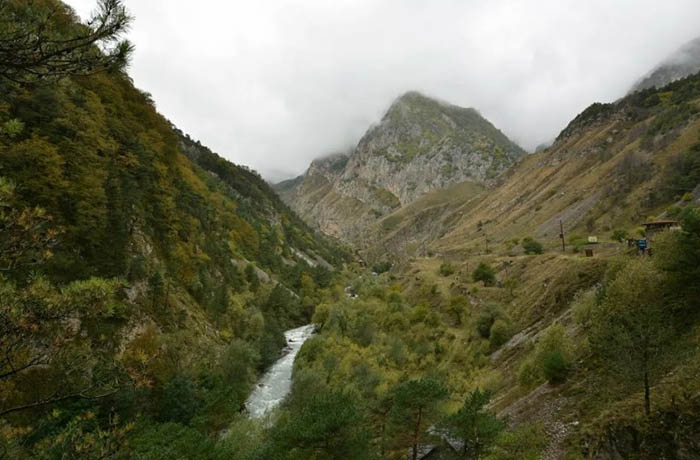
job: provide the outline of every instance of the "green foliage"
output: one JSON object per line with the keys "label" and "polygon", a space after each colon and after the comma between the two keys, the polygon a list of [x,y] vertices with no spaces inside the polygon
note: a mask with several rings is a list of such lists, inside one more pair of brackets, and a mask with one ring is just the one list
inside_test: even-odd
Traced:
{"label": "green foliage", "polygon": [[269,435],[269,440],[262,447],[259,459],[278,459],[321,458],[328,459],[371,458],[369,451],[369,433],[366,429],[366,421],[355,396],[347,392],[327,388],[318,375],[311,372],[306,372],[296,378],[287,404]]}
{"label": "green foliage", "polygon": [[526,425],[512,431],[504,431],[497,439],[494,447],[491,453],[485,457],[485,460],[539,460],[544,449],[548,443],[547,437],[542,427],[535,425]]}
{"label": "green foliage", "polygon": [[[91,459],[114,458],[128,447],[128,437],[132,429],[131,425],[120,425],[118,417],[107,421],[102,420],[99,413],[88,411],[69,418],[67,422],[33,449],[36,456],[31,458],[52,459]],[[50,417],[52,421],[63,417],[59,412],[54,412]],[[0,452],[6,454],[0,440]]]}
{"label": "green foliage", "polygon": [[477,267],[472,274],[472,277],[475,282],[483,281],[484,286],[493,286],[495,283],[495,272],[491,266],[485,262],[481,262]]}
{"label": "green foliage", "polygon": [[545,379],[553,384],[561,383],[565,380],[571,367],[570,346],[564,328],[559,324],[554,324],[547,329],[537,346],[535,356],[535,364],[540,368]]}
{"label": "green foliage", "polygon": [[253,264],[248,264],[245,269],[245,278],[251,291],[253,292],[257,292],[260,286],[260,281]]}
{"label": "green foliage", "polygon": [[176,423],[154,424],[142,423],[135,428],[135,432],[129,441],[129,454],[125,450],[120,458],[131,458],[141,460],[168,460],[172,459],[185,460],[212,460],[216,458],[213,454],[214,450],[214,442],[194,429]]}
{"label": "green foliage", "polygon": [[[53,69],[35,61],[32,68],[40,74],[59,70],[35,85],[9,82],[6,69],[0,70],[0,154],[3,176],[0,180],[0,358],[0,437],[7,433],[18,457],[74,455],[73,447],[83,448],[84,458],[111,456],[107,442],[134,441],[136,458],[212,458],[215,448],[208,436],[226,426],[242,405],[258,372],[280,356],[285,329],[308,322],[313,305],[329,297],[336,275],[325,267],[310,268],[297,251],[337,265],[348,258],[345,250],[315,232],[294,215],[258,174],[228,162],[181,133],[156,111],[150,96],[134,88],[126,74],[104,72],[78,78],[53,78],[83,72],[76,68]],[[62,46],[70,40],[79,47],[96,30],[76,24],[76,18],[61,2],[42,0],[38,2],[0,2],[0,37],[37,27],[47,28],[15,39],[47,40],[44,49]],[[96,40],[81,55],[81,65],[92,62],[101,71],[111,55],[99,52]],[[367,323],[354,324],[360,343],[374,340]],[[99,1],[98,15],[107,4],[115,18],[124,12],[120,1]],[[275,284],[240,264],[246,260],[270,274]],[[141,416],[135,433],[123,431]],[[70,51],[62,56],[66,64],[78,55]],[[15,58],[4,44],[3,58]],[[82,419],[89,409],[97,421]],[[34,427],[29,436],[23,431],[26,426]]]}
{"label": "green foliage", "polygon": [[697,312],[700,305],[700,210],[693,208],[686,208],[681,215],[682,231],[666,232],[655,238],[656,253],[655,264],[666,276],[665,281],[669,287],[667,291],[674,300],[676,308],[680,307],[679,318],[684,313]]}
{"label": "green foliage", "polygon": [[63,401],[74,401],[116,391],[125,382],[114,352],[114,344],[130,310],[118,298],[120,281],[94,278],[72,283],[60,289],[42,277],[33,277],[26,286],[21,287],[0,277],[0,329],[3,333],[0,349],[3,359],[0,363],[0,385],[8,389],[0,405],[0,416],[22,411],[27,408],[48,406]]}
{"label": "green foliage", "polygon": [[425,435],[424,431],[439,417],[441,410],[441,403],[448,397],[448,390],[440,383],[432,379],[406,380],[393,389],[393,404],[390,415],[394,440],[398,446],[412,449],[414,459]]}
{"label": "green foliage", "polygon": [[465,317],[471,306],[468,299],[464,295],[459,295],[451,298],[447,306],[447,313],[452,316],[452,324],[456,326],[460,326],[463,322]]}
{"label": "green foliage", "polygon": [[371,270],[375,273],[380,274],[384,273],[388,271],[392,268],[392,263],[388,261],[383,261],[385,262],[380,262],[373,265]]}
{"label": "green foliage", "polygon": [[565,329],[559,324],[554,324],[547,329],[538,342],[533,352],[520,366],[518,380],[521,385],[527,387],[534,385],[543,379],[552,384],[558,384],[565,381],[571,369],[572,364],[571,345],[566,335]]}
{"label": "green foliage", "polygon": [[511,336],[511,332],[510,328],[508,324],[505,320],[501,319],[496,319],[491,327],[489,336],[490,342],[492,349],[496,349],[503,345],[509,340]]}
{"label": "green foliage", "polygon": [[595,311],[590,338],[591,347],[601,358],[602,364],[613,370],[617,376],[626,376],[645,390],[645,412],[650,413],[650,393],[651,379],[665,361],[663,351],[673,333],[672,324],[672,317],[669,313],[665,299],[663,274],[658,271],[648,259],[640,258],[629,262],[614,278],[607,287],[603,301]]}
{"label": "green foliage", "polygon": [[6,121],[4,125],[2,130],[6,135],[12,139],[20,135],[23,131],[25,125],[20,120],[16,119],[12,119],[7,121]]}
{"label": "green foliage", "polygon": [[39,82],[71,75],[87,75],[104,70],[117,71],[125,66],[132,52],[132,46],[126,41],[121,39],[122,34],[128,29],[131,19],[120,0],[100,0],[96,11],[86,24],[79,26],[71,9],[62,3],[50,1],[36,2],[3,2],[0,6],[0,40],[3,44],[1,59],[0,78],[15,82]]}
{"label": "green foliage", "polygon": [[457,268],[453,265],[448,263],[442,263],[438,271],[438,275],[445,277],[450,276],[454,274]]}
{"label": "green foliage", "polygon": [[522,240],[521,246],[523,247],[525,254],[542,254],[544,251],[542,244],[530,237],[527,237]]}
{"label": "green foliage", "polygon": [[624,242],[629,236],[628,232],[625,230],[621,229],[617,229],[612,232],[611,238],[615,241],[620,242]]}
{"label": "green foliage", "polygon": [[457,412],[446,417],[441,425],[452,439],[458,439],[464,443],[460,453],[462,458],[477,459],[482,457],[490,448],[505,427],[505,421],[487,411],[485,407],[490,401],[490,393],[476,389],[469,394],[463,405]]}
{"label": "green foliage", "polygon": [[177,375],[166,383],[163,388],[159,403],[159,408],[158,412],[161,420],[179,423],[186,426],[195,414],[199,403],[196,393],[196,384],[189,377],[182,375]]}
{"label": "green foliage", "polygon": [[490,337],[492,325],[493,325],[495,321],[495,317],[492,312],[487,312],[482,314],[477,317],[476,323],[476,327],[477,331],[482,338],[487,339]]}

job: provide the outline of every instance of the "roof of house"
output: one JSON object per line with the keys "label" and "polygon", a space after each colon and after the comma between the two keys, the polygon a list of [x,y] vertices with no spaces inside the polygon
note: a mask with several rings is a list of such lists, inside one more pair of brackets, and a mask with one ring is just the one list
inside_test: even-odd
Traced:
{"label": "roof of house", "polygon": [[680,225],[680,222],[675,220],[658,220],[654,221],[648,222],[641,224],[644,226],[657,226],[668,225],[666,226]]}

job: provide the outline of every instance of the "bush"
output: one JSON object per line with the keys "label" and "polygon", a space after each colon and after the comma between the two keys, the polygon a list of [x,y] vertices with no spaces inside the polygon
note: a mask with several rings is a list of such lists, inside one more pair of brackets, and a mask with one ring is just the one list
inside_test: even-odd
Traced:
{"label": "bush", "polygon": [[140,459],[163,459],[170,458],[200,460],[209,460],[214,449],[214,442],[194,429],[189,427],[174,423],[154,424],[143,423],[135,428],[134,433],[131,437],[129,447],[131,458]]}
{"label": "bush", "polygon": [[451,264],[447,263],[443,263],[440,267],[438,272],[440,276],[446,277],[454,274],[456,270],[455,266]]}
{"label": "bush", "polygon": [[498,348],[507,342],[511,338],[510,328],[506,322],[501,319],[497,319],[493,324],[490,331],[490,343],[493,349]]}
{"label": "bush", "polygon": [[513,459],[524,460],[537,460],[541,458],[541,454],[548,443],[548,439],[543,427],[536,425],[524,425],[513,431],[504,431],[497,439],[496,444],[490,454],[484,458],[487,460],[509,460]]}
{"label": "bush", "polygon": [[178,375],[165,384],[159,403],[159,419],[163,421],[169,421],[179,423],[185,425],[191,420],[200,404],[196,394],[197,388],[195,382],[186,376],[182,375]]}
{"label": "bush", "polygon": [[564,328],[559,324],[554,324],[547,329],[536,348],[534,362],[542,377],[553,384],[560,383],[566,380],[570,367],[570,349]]}
{"label": "bush", "polygon": [[530,387],[543,379],[553,384],[561,383],[565,381],[571,368],[570,344],[568,342],[564,328],[558,324],[554,324],[548,328],[536,346],[533,353],[520,366],[518,378],[518,382],[521,386]]}
{"label": "bush", "polygon": [[526,388],[534,386],[540,378],[539,370],[535,364],[534,359],[530,358],[525,360],[519,367],[518,380],[519,385]]}
{"label": "bush", "polygon": [[556,384],[565,381],[569,371],[569,365],[568,361],[561,350],[552,350],[542,357],[542,369],[544,377],[551,383]]}
{"label": "bush", "polygon": [[629,235],[627,231],[622,229],[615,229],[612,234],[612,238],[614,241],[623,242],[627,239]]}
{"label": "bush", "polygon": [[526,254],[542,254],[544,251],[542,244],[530,237],[523,238],[522,244],[521,244]]}
{"label": "bush", "polygon": [[476,321],[476,327],[477,331],[482,338],[486,339],[490,338],[491,328],[495,320],[494,316],[490,313],[486,313],[479,316]]}
{"label": "bush", "polygon": [[666,211],[668,216],[672,218],[676,218],[680,216],[682,212],[683,208],[682,208],[678,206],[670,206]]}
{"label": "bush", "polygon": [[473,280],[476,282],[482,281],[484,284],[484,286],[493,286],[495,283],[495,273],[492,267],[482,261],[474,271],[472,275]]}
{"label": "bush", "polygon": [[374,273],[381,274],[386,272],[390,270],[392,266],[391,262],[386,261],[384,262],[380,262],[373,265],[372,270]]}

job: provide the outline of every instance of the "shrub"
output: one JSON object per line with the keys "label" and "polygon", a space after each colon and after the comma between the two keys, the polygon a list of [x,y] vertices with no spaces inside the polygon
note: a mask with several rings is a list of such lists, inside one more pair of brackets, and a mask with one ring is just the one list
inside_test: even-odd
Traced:
{"label": "shrub", "polygon": [[129,446],[130,455],[136,459],[158,459],[173,458],[203,460],[211,458],[210,454],[214,448],[214,442],[193,428],[174,423],[152,424],[144,422],[135,428],[135,433],[131,436]]}
{"label": "shrub", "polygon": [[589,327],[594,310],[597,304],[597,298],[598,292],[601,288],[599,285],[587,290],[578,292],[572,304],[573,315],[576,322],[585,328]]}
{"label": "shrub", "polygon": [[542,357],[542,369],[544,377],[551,383],[560,383],[566,380],[569,370],[569,364],[562,351],[558,350],[553,350]]}
{"label": "shrub", "polygon": [[454,274],[456,270],[455,266],[451,264],[447,263],[443,263],[440,267],[438,272],[440,276],[446,277]]}
{"label": "shrub", "polygon": [[476,282],[482,281],[484,284],[484,286],[493,286],[495,283],[495,273],[492,267],[482,261],[474,271],[472,275],[473,280]]}
{"label": "shrub", "polygon": [[413,324],[424,322],[429,313],[428,307],[424,304],[420,304],[415,306],[411,312],[410,317],[410,322]]}
{"label": "shrub", "polygon": [[196,395],[197,388],[195,384],[188,376],[178,375],[164,385],[160,400],[159,415],[159,419],[163,421],[170,421],[187,425],[200,405]]}
{"label": "shrub", "polygon": [[502,318],[494,321],[490,331],[490,341],[492,348],[496,349],[506,343],[511,337],[510,328],[506,322]]}
{"label": "shrub", "polygon": [[688,192],[687,192],[682,196],[682,200],[685,202],[689,202],[693,200],[693,196],[692,193]]}
{"label": "shrub", "polygon": [[523,387],[530,387],[534,385],[539,379],[539,370],[535,364],[531,356],[530,358],[525,360],[519,367],[518,380],[519,385]]}
{"label": "shrub", "polygon": [[526,254],[542,254],[544,251],[542,244],[530,237],[525,237],[522,242],[522,246]]}
{"label": "shrub", "polygon": [[522,363],[519,369],[518,382],[522,387],[530,387],[543,379],[553,384],[561,383],[565,381],[571,368],[570,346],[568,342],[564,328],[560,324],[556,324],[549,327],[535,348],[533,353]]}
{"label": "shrub", "polygon": [[512,459],[527,460],[536,460],[541,458],[541,454],[548,443],[548,439],[543,427],[536,425],[524,425],[513,431],[503,431],[496,440],[496,444],[489,455],[484,458],[487,460],[508,460]]}
{"label": "shrub", "polygon": [[558,324],[550,326],[536,347],[535,364],[540,371],[542,376],[551,383],[560,383],[566,380],[570,367],[569,346],[564,328]]}
{"label": "shrub", "polygon": [[488,339],[490,336],[492,326],[495,320],[494,316],[490,313],[486,313],[479,316],[476,321],[476,327],[477,331],[482,338]]}
{"label": "shrub", "polygon": [[392,266],[391,262],[386,261],[384,262],[380,262],[373,265],[372,270],[374,273],[381,274],[386,272],[390,270]]}
{"label": "shrub", "polygon": [[682,208],[678,206],[670,206],[666,211],[668,216],[674,218],[679,217],[682,212]]}
{"label": "shrub", "polygon": [[612,238],[614,241],[623,242],[628,238],[628,232],[625,230],[621,229],[617,229],[612,232]]}
{"label": "shrub", "polygon": [[14,119],[6,121],[2,130],[9,138],[14,138],[21,134],[24,129],[25,125],[20,120]]}

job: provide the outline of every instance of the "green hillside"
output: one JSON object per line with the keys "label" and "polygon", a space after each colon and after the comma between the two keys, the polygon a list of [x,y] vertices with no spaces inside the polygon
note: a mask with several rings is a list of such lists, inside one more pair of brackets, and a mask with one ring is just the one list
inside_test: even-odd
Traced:
{"label": "green hillside", "polygon": [[[0,78],[0,337],[0,458],[110,458],[134,440],[146,451],[168,436],[189,436],[202,442],[232,421],[260,371],[276,358],[285,343],[282,330],[309,322],[316,296],[331,286],[334,269],[343,265],[348,253],[331,241],[317,234],[290,211],[257,173],[226,161],[179,131],[157,112],[149,95],[136,89],[128,76],[118,70],[63,78],[32,79]],[[59,2],[48,0],[29,5],[17,2],[4,6],[31,25],[48,13],[48,23],[66,36],[83,33],[71,11]]]}
{"label": "green hillside", "polygon": [[[352,152],[315,160],[304,177],[278,185],[278,190],[315,226],[355,242],[350,250],[312,229],[285,204],[256,172],[229,162],[171,124],[123,70],[132,46],[121,39],[131,20],[119,0],[102,0],[94,21],[81,25],[72,10],[57,0],[0,2],[0,459],[232,460],[583,459],[696,459],[700,443],[700,74],[634,93],[611,104],[593,104],[567,125],[549,149],[527,156],[475,110],[451,106],[413,92],[399,98]],[[283,330],[312,323],[317,329],[294,360],[290,393],[263,419],[250,418],[243,403],[286,345]],[[659,217],[671,228],[653,233],[641,225]],[[643,254],[627,241],[645,237],[651,249]]]}

